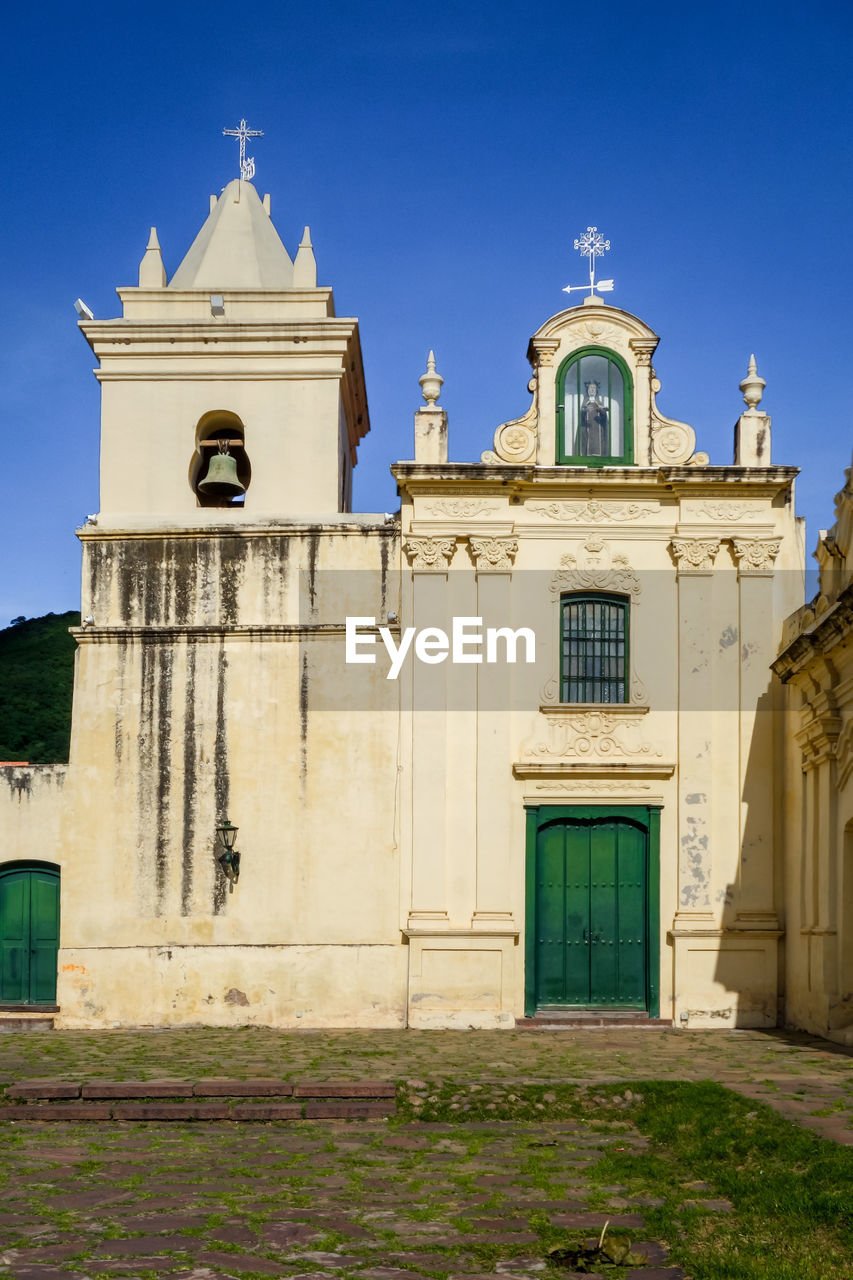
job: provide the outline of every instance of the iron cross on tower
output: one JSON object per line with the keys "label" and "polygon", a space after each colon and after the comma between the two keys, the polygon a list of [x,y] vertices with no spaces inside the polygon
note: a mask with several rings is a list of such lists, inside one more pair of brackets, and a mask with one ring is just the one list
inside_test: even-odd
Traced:
{"label": "iron cross on tower", "polygon": [[246,158],[246,138],[263,136],[264,131],[249,129],[246,120],[242,119],[237,129],[223,129],[223,136],[233,136],[239,139],[240,176],[242,180],[249,181],[254,177],[255,171],[254,157]]}
{"label": "iron cross on tower", "polygon": [[596,289],[601,293],[613,291],[614,283],[612,279],[595,282],[595,259],[610,250],[610,242],[599,233],[597,227],[589,226],[584,234],[574,241],[574,248],[589,259],[589,268],[590,276],[588,285],[568,286],[562,290],[567,293],[588,288],[590,297],[594,297]]}

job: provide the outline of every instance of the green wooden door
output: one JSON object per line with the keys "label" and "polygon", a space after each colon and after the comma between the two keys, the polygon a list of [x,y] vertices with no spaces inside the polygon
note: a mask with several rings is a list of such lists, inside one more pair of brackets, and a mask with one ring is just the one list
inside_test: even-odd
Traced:
{"label": "green wooden door", "polygon": [[535,930],[535,1006],[618,1007],[647,1008],[647,949],[648,835],[646,827],[630,819],[604,816],[590,819],[562,817],[542,826],[536,835]]}
{"label": "green wooden door", "polygon": [[0,872],[0,1003],[29,1004],[54,1004],[56,999],[57,956],[59,939],[59,873],[51,868],[16,869]]}

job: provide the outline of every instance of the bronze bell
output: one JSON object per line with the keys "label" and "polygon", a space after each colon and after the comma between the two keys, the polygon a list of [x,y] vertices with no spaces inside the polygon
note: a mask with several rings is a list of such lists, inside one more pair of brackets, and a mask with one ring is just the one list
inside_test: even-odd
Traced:
{"label": "bronze bell", "polygon": [[211,458],[206,476],[198,485],[198,490],[207,495],[225,497],[235,497],[245,492],[245,485],[238,479],[236,459],[230,454],[227,444],[223,441],[219,443],[218,451]]}

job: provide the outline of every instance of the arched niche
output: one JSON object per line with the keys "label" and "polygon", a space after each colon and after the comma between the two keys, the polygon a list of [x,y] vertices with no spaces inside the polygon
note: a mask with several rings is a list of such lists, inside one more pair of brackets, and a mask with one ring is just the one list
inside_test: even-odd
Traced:
{"label": "arched niche", "polygon": [[[251,466],[246,450],[245,427],[238,415],[228,410],[217,409],[205,413],[198,422],[195,432],[195,447],[189,470],[189,483],[195,494],[198,505],[202,507],[239,507],[243,505],[251,480]],[[244,487],[243,493],[225,494],[206,493],[198,487],[208,474],[211,459],[224,448],[235,459],[237,478]]]}

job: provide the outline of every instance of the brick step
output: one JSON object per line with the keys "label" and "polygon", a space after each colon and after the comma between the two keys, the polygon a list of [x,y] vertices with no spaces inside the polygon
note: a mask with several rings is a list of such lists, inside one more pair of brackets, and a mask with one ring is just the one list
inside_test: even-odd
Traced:
{"label": "brick step", "polygon": [[[234,1080],[223,1078],[210,1078],[199,1080],[104,1081],[76,1082],[43,1079],[21,1081],[6,1088],[6,1098],[16,1105],[0,1110],[0,1117],[17,1120],[288,1120],[330,1118],[376,1118],[394,1114],[396,1108],[394,1083],[378,1081],[333,1082],[313,1081],[297,1083],[272,1079]],[[198,1102],[198,1098],[218,1098],[217,1102]],[[241,1104],[238,1099],[253,1099]]]}
{"label": "brick step", "polygon": [[142,1081],[114,1081],[96,1080],[81,1083],[47,1079],[36,1079],[21,1081],[6,1088],[6,1097],[22,1101],[72,1099],[134,1099],[211,1097],[232,1098],[259,1097],[277,1097],[361,1099],[386,1099],[395,1097],[395,1085],[390,1082],[361,1081],[353,1082],[293,1082],[264,1078],[237,1080],[215,1077],[197,1081],[170,1079]]}
{"label": "brick step", "polygon": [[118,1102],[70,1101],[55,1103],[28,1103],[0,1110],[0,1118],[17,1122],[64,1121],[230,1121],[234,1122],[291,1121],[318,1119],[377,1119],[395,1114],[396,1106],[394,1100],[349,1100],[330,1102],[251,1102],[187,1103],[178,1101],[136,1102]]}

